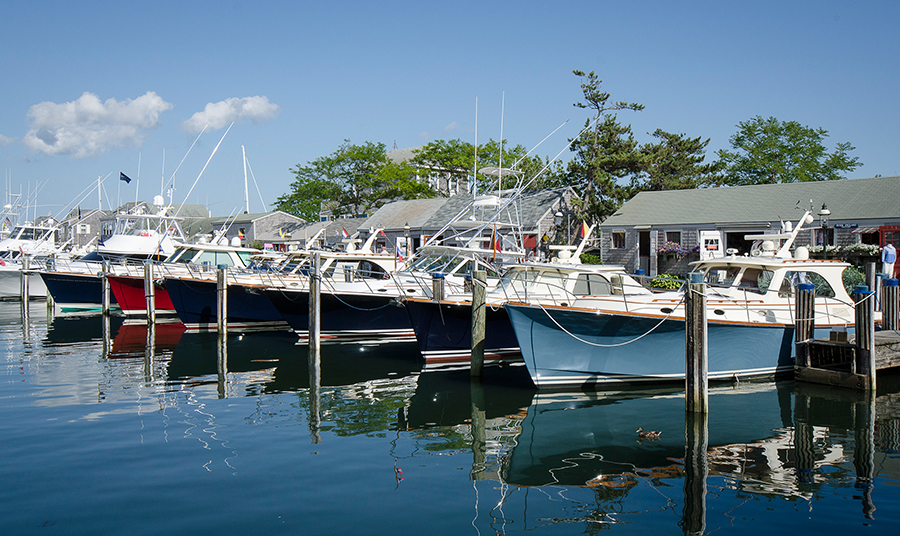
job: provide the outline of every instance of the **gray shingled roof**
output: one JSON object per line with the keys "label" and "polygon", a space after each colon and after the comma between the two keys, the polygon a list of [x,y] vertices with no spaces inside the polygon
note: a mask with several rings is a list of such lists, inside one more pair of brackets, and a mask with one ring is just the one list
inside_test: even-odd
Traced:
{"label": "gray shingled roof", "polygon": [[825,203],[830,211],[832,220],[849,220],[879,218],[900,218],[900,177],[883,177],[885,178],[851,179],[781,184],[644,192],[638,194],[602,223],[600,227],[618,227],[640,225],[658,225],[763,222],[798,219],[802,214],[794,207],[809,208],[811,199],[816,212]]}
{"label": "gray shingled roof", "polygon": [[428,199],[404,200],[388,203],[379,208],[375,213],[364,221],[360,226],[364,229],[381,227],[385,229],[401,229],[407,224],[412,228],[421,229],[433,214],[441,208],[448,200],[447,198],[432,198]]}

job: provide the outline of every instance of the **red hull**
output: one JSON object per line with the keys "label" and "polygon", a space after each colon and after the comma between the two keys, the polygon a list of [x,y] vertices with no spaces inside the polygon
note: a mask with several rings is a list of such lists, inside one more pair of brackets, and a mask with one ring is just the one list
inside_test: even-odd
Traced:
{"label": "red hull", "polygon": [[[143,278],[128,276],[111,276],[109,280],[111,289],[123,313],[127,316],[146,315],[146,304]],[[157,287],[155,291],[155,306],[157,315],[175,315],[174,305],[165,289]]]}

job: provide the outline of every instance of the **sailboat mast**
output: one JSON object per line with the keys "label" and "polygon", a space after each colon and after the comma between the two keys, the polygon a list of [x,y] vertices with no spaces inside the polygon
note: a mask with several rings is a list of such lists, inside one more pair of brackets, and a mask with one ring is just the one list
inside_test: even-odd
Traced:
{"label": "sailboat mast", "polygon": [[247,162],[245,150],[243,143],[242,146],[243,165],[244,179],[244,191],[245,209],[245,213],[249,214],[249,196],[248,191],[247,168]]}

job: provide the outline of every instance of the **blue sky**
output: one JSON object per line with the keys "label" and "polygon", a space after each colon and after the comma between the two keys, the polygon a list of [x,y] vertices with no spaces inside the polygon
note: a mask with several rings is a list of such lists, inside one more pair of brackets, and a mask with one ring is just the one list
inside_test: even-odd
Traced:
{"label": "blue sky", "polygon": [[[100,177],[109,174],[103,203],[133,200],[137,184],[114,181],[120,171],[136,179],[140,157],[140,199],[150,200],[184,157],[175,179],[175,202],[181,203],[231,121],[236,121],[187,200],[208,205],[215,215],[226,215],[243,207],[242,144],[264,199],[269,204],[289,189],[292,167],[331,153],[346,139],[410,148],[438,139],[474,140],[477,97],[479,142],[500,138],[502,96],[504,139],[531,148],[565,120],[568,124],[536,150],[539,155],[554,156],[583,125],[588,113],[571,105],[582,97],[573,69],[596,72],[614,99],[645,104],[645,111],[620,113],[643,143],[656,128],[710,139],[708,159],[727,145],[739,122],[758,115],[828,130],[827,148],[850,141],[863,165],[850,178],[900,175],[900,80],[900,4],[895,2],[777,1],[735,2],[606,1],[560,2],[169,2],[62,2],[41,0],[8,3],[0,20],[0,96],[0,166],[15,192],[40,189],[37,214],[56,214]],[[263,210],[251,183],[250,211]],[[97,207],[95,192],[79,203],[84,207]],[[188,150],[204,124],[209,125],[189,155]]]}

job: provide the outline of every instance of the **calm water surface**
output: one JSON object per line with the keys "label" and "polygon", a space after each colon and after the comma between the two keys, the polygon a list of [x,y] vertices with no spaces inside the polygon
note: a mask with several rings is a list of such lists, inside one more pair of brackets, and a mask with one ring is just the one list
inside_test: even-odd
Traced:
{"label": "calm water surface", "polygon": [[[896,378],[880,377],[878,397],[787,383],[742,384],[713,390],[708,422],[685,422],[683,395],[679,390],[607,394],[535,393],[522,368],[490,369],[482,385],[471,385],[467,372],[423,372],[413,343],[326,345],[318,375],[310,373],[307,351],[292,334],[231,335],[223,349],[215,336],[183,332],[176,326],[159,326],[154,333],[116,318],[52,316],[42,303],[33,303],[26,323],[19,303],[0,303],[0,524],[3,534],[495,534],[690,533],[758,534],[767,530],[839,534],[900,528],[900,386]],[[637,427],[663,432],[657,441],[638,438]]]}

